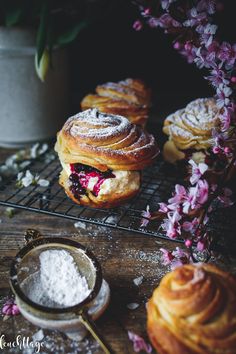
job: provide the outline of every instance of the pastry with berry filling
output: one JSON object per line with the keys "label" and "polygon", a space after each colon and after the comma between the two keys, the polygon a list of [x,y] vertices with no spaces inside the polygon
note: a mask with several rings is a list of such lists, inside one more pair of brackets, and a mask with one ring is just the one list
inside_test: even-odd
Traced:
{"label": "pastry with berry filling", "polygon": [[140,189],[141,183],[141,170],[153,163],[159,151],[156,143],[154,137],[139,127],[130,123],[125,117],[117,115],[102,113],[95,109],[89,109],[74,116],[68,119],[57,136],[57,142],[55,148],[58,154],[63,169],[60,175],[59,182],[69,197],[78,204],[101,208],[110,208],[118,205],[137,194]]}
{"label": "pastry with berry filling", "polygon": [[81,109],[84,110],[91,108],[96,108],[102,112],[121,115],[129,119],[131,123],[137,124],[144,127],[148,118],[149,110],[151,102],[151,91],[145,84],[142,80],[138,79],[132,79],[130,78],[116,83],[110,82],[96,86],[96,94],[89,94],[85,96],[81,103]]}

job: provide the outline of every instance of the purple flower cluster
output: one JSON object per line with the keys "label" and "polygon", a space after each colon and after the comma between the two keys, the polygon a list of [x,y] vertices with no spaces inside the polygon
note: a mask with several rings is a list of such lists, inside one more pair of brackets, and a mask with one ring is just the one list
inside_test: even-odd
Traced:
{"label": "purple flower cluster", "polygon": [[176,269],[175,268],[185,264],[188,264],[192,262],[192,258],[191,257],[190,252],[182,250],[181,248],[177,247],[176,248],[173,252],[172,250],[172,252],[162,248],[160,250],[162,253],[162,263],[165,265],[170,265],[171,267],[171,269]]}
{"label": "purple flower cluster", "polygon": [[[236,44],[232,44],[225,42],[219,43],[216,38],[217,30],[217,25],[212,23],[212,16],[221,5],[215,0],[185,1],[185,5],[181,11],[183,19],[180,21],[178,16],[174,17],[176,7],[179,13],[180,6],[177,0],[160,0],[160,9],[159,14],[154,16],[150,7],[140,6],[141,13],[148,24],[152,27],[160,27],[164,29],[166,33],[176,34],[178,39],[174,42],[173,47],[177,50],[187,59],[188,63],[194,63],[200,69],[209,69],[209,75],[205,77],[216,90],[217,105],[221,111],[220,117],[221,123],[220,131],[227,131],[231,125],[235,125],[235,108],[233,91],[235,90],[236,78],[235,74],[236,52]],[[216,149],[217,153],[225,154],[224,146],[228,146],[227,140],[224,140],[220,149]],[[143,23],[139,20],[134,27],[139,30],[143,27]]]}
{"label": "purple flower cluster", "polygon": [[[236,83],[236,45],[225,42],[220,43],[217,39],[217,27],[212,20],[212,15],[222,7],[218,0],[187,0],[183,1],[173,0],[159,0],[159,6],[149,1],[149,7],[139,5],[141,14],[146,22],[150,27],[158,27],[163,28],[165,32],[176,36],[173,46],[182,55],[186,58],[189,63],[193,63],[200,69],[208,70],[209,74],[205,77],[216,91],[215,97],[219,111],[220,124],[212,132],[212,151],[215,155],[214,166],[220,166],[223,159],[229,166],[236,160],[236,113],[235,95]],[[185,245],[188,249],[195,241],[198,251],[206,250],[210,243],[205,226],[208,220],[208,216],[212,210],[212,201],[218,199],[224,207],[232,205],[231,197],[232,191],[222,185],[220,189],[206,176],[215,169],[204,163],[197,164],[190,159],[191,171],[189,180],[190,186],[176,185],[174,193],[167,203],[159,203],[158,213],[163,215],[161,227],[172,240],[180,236],[185,239]],[[162,249],[164,264],[183,264],[191,261],[190,253],[177,248],[173,253]],[[143,213],[142,226],[146,226],[155,213],[150,213],[149,207]],[[141,29],[144,25],[140,20],[137,30]]]}
{"label": "purple flower cluster", "polygon": [[[167,236],[174,239],[181,235],[185,234],[186,240],[190,239],[195,241],[199,241],[199,236],[197,231],[199,224],[198,218],[194,216],[198,213],[197,212],[204,204],[208,200],[209,190],[208,182],[203,177],[208,168],[208,166],[204,163],[197,164],[192,160],[188,161],[192,167],[192,172],[190,178],[191,187],[187,188],[178,184],[175,186],[175,190],[172,196],[168,201],[168,203],[160,203],[159,212],[163,212],[166,216],[161,225]],[[191,245],[188,241],[186,245]]]}

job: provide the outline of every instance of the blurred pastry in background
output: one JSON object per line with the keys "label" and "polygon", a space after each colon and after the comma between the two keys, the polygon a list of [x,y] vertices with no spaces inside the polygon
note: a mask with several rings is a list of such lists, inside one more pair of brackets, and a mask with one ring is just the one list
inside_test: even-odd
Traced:
{"label": "blurred pastry in background", "polygon": [[114,114],[121,115],[127,118],[131,123],[139,125],[143,127],[145,126],[148,118],[149,110],[151,102],[151,91],[145,84],[142,80],[129,78],[127,79],[116,83],[110,82],[97,86],[95,90],[97,92],[94,94],[89,94],[85,96],[81,103],[81,109],[86,110],[90,108],[97,108],[101,112]]}

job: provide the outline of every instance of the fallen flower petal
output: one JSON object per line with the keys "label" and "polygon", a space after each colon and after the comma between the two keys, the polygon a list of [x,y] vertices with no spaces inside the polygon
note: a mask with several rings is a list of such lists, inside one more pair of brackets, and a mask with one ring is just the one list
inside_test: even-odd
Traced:
{"label": "fallen flower petal", "polygon": [[128,335],[129,339],[133,342],[133,348],[136,353],[143,351],[147,353],[151,353],[152,352],[152,348],[150,344],[145,342],[145,340],[143,338],[131,331],[128,331]]}
{"label": "fallen flower petal", "polygon": [[19,314],[20,312],[18,307],[15,302],[14,298],[9,298],[11,299],[8,299],[5,303],[2,308],[2,314],[8,316],[14,316]]}
{"label": "fallen flower petal", "polygon": [[149,210],[150,210],[149,204],[148,206],[147,204],[146,210],[142,211],[141,216],[142,214],[143,219],[141,221],[141,225],[139,226],[143,227],[146,227],[148,224],[151,218],[151,214]]}

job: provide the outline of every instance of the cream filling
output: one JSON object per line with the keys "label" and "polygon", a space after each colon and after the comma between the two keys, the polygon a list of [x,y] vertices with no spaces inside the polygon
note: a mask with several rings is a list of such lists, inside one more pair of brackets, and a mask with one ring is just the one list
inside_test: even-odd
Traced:
{"label": "cream filling", "polygon": [[[99,194],[97,195],[101,196],[113,193],[119,194],[123,194],[124,190],[127,189],[130,191],[135,191],[139,189],[140,187],[141,180],[140,176],[140,172],[134,171],[122,171],[118,170],[116,171],[112,171],[112,172],[115,176],[115,178],[108,178],[101,184]],[[96,177],[91,177],[87,188],[89,191],[93,191],[94,186],[98,182],[98,178]],[[62,166],[65,171],[69,177],[71,173],[70,166],[69,164],[66,164],[62,162]]]}

